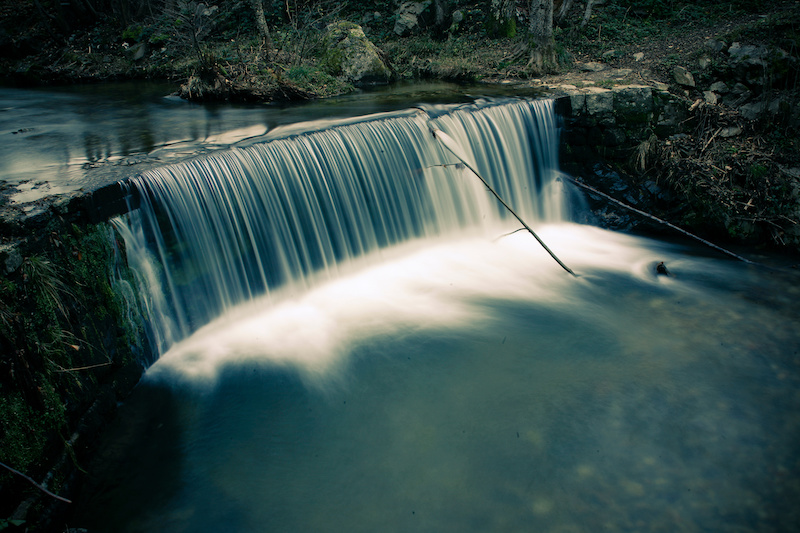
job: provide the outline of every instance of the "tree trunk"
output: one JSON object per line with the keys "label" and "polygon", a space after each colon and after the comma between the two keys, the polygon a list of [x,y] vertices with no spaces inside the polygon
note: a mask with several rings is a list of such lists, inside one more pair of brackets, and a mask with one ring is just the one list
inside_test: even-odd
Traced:
{"label": "tree trunk", "polygon": [[571,8],[574,0],[564,0],[560,2],[556,2],[556,8],[557,14],[555,18],[559,23],[565,19]]}
{"label": "tree trunk", "polygon": [[489,17],[489,24],[488,26],[490,35],[502,37],[514,37],[517,33],[515,13],[515,0],[491,0],[491,5]]}
{"label": "tree trunk", "polygon": [[531,0],[530,9],[530,46],[531,54],[528,67],[534,74],[543,74],[555,71],[557,64],[555,49],[555,43],[553,35],[553,15],[554,7],[553,0]]}
{"label": "tree trunk", "polygon": [[272,52],[274,46],[268,26],[266,22],[262,1],[263,0],[249,0],[249,1],[254,12],[259,33],[266,46],[268,55]]}
{"label": "tree trunk", "polygon": [[587,0],[587,3],[583,19],[581,24],[581,28],[585,27],[590,19],[591,18],[592,8],[594,4],[599,3],[595,0]]}

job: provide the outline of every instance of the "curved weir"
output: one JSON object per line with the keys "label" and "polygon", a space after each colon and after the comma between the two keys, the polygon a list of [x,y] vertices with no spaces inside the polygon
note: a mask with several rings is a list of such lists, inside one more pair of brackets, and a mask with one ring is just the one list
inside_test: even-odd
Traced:
{"label": "curved weir", "polygon": [[403,242],[493,230],[512,218],[467,168],[440,146],[430,131],[433,126],[455,139],[475,168],[525,221],[561,220],[565,202],[556,182],[558,134],[552,100],[520,101],[463,106],[429,113],[416,109],[403,113],[379,116],[263,142],[147,172],[130,181],[141,199],[141,208],[115,220],[140,279],[152,337],[160,354],[193,331],[237,305],[280,288],[287,290],[312,284],[319,278],[330,279],[354,260]]}
{"label": "curved weir", "polygon": [[[549,101],[504,101],[365,117],[335,124],[312,123],[277,131],[248,145],[144,174],[131,184],[142,206],[115,220],[126,240],[128,259],[146,292],[140,297],[159,355],[96,447],[104,453],[92,466],[68,524],[88,530],[127,533],[311,531],[325,533],[644,531],[795,531],[800,497],[800,318],[798,273],[756,268],[683,245],[617,233],[568,221],[566,194],[556,168],[556,121]],[[432,128],[446,133],[449,143],[579,276],[566,274],[471,172],[430,134]],[[670,276],[655,273],[660,261],[669,266]]]}

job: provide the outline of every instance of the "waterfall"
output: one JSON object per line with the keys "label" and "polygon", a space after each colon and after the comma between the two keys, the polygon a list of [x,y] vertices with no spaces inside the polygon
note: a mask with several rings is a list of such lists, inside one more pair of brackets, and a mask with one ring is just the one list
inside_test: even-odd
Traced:
{"label": "waterfall", "polygon": [[561,220],[564,201],[556,178],[558,134],[552,100],[517,100],[490,102],[369,117],[255,143],[149,171],[126,182],[141,200],[139,207],[112,221],[125,241],[130,266],[137,273],[142,305],[153,345],[161,353],[193,331],[241,303],[277,290],[300,290],[386,248],[408,242],[482,232],[496,236],[498,227],[516,229],[510,216],[475,177],[438,143],[430,131],[432,125],[457,141],[470,162],[523,219],[531,222]]}

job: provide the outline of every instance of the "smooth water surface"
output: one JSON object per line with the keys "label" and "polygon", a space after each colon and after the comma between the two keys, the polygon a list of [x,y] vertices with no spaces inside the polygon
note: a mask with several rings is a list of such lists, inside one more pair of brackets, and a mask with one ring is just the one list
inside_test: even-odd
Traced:
{"label": "smooth water surface", "polygon": [[[412,244],[385,252],[381,264],[370,264],[303,294],[277,295],[250,303],[206,326],[162,356],[129,401],[104,442],[69,525],[95,532],[395,532],[794,531],[800,519],[796,504],[800,495],[800,346],[799,286],[797,273],[756,268],[677,246],[569,224],[552,224],[539,229],[544,239],[580,277],[574,278],[562,271],[526,233],[498,226],[496,239],[468,238]],[[655,276],[655,262],[665,260],[673,276]]]}
{"label": "smooth water surface", "polygon": [[299,105],[236,105],[232,104],[202,105],[188,102],[172,95],[177,87],[171,84],[150,82],[126,82],[75,86],[28,89],[0,88],[0,190],[6,186],[13,202],[23,205],[48,196],[68,193],[84,188],[92,189],[133,175],[145,169],[226,148],[233,144],[268,132],[279,126],[304,121],[359,115],[403,109],[418,102],[443,103],[467,102],[478,96],[499,95],[510,92],[507,87],[465,87],[444,83],[402,84]]}

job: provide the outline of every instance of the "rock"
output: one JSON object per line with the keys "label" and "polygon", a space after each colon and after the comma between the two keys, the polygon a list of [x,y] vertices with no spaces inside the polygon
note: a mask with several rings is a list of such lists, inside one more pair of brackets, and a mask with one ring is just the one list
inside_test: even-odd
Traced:
{"label": "rock", "polygon": [[586,72],[598,72],[606,70],[608,68],[605,64],[598,62],[589,62],[585,63],[577,63],[576,66],[579,70]]}
{"label": "rock", "polygon": [[586,112],[591,115],[596,115],[609,114],[613,113],[614,107],[614,95],[611,90],[592,87],[593,88],[588,88],[585,96],[586,108]]}
{"label": "rock", "polygon": [[657,197],[662,194],[662,190],[657,183],[651,180],[647,180],[642,184],[643,188],[649,192],[649,193],[655,197]]}
{"label": "rock", "polygon": [[771,115],[786,114],[790,114],[791,109],[791,105],[789,101],[785,99],[781,98],[777,98],[770,101],[768,105],[768,110]]}
{"label": "rock", "polygon": [[710,56],[703,54],[698,60],[698,64],[701,69],[704,70],[708,69],[712,64],[712,60]]}
{"label": "rock", "polygon": [[144,58],[147,52],[147,43],[141,42],[130,47],[125,51],[133,61],[138,61]]}
{"label": "rock", "polygon": [[725,49],[727,45],[724,41],[719,39],[711,38],[704,42],[704,46],[708,49],[714,53],[718,53]]}
{"label": "rock", "polygon": [[623,144],[626,140],[626,135],[624,131],[618,128],[608,128],[603,134],[602,138],[603,140],[603,145],[609,147],[615,147]]}
{"label": "rock", "polygon": [[645,123],[650,121],[653,117],[654,105],[651,87],[632,85],[630,86],[621,86],[614,89],[614,111],[617,118],[618,122],[629,123]]}
{"label": "rock", "polygon": [[712,91],[703,91],[704,99],[706,103],[711,104],[717,104],[718,102],[718,97],[716,93]]}
{"label": "rock", "polygon": [[408,1],[401,4],[395,12],[395,23],[393,31],[397,35],[403,37],[416,33],[421,28],[420,17],[432,4],[432,0],[424,0],[421,2],[412,2]]}
{"label": "rock", "polygon": [[795,60],[783,50],[774,47],[747,45],[743,45],[737,42],[728,49],[729,56],[728,61],[729,66],[734,72],[737,77],[752,85],[766,85],[784,78],[786,74],[790,71]]}
{"label": "rock", "polygon": [[680,85],[691,87],[695,87],[695,82],[692,74],[685,68],[681,66],[676,66],[673,70],[673,77],[676,82]]}
{"label": "rock", "polygon": [[657,94],[658,121],[656,127],[656,133],[659,137],[664,136],[672,135],[680,131],[681,125],[686,118],[688,114],[685,104],[682,100],[667,92],[662,92]]}
{"label": "rock", "polygon": [[729,64],[734,68],[741,65],[750,66],[766,67],[767,63],[766,59],[769,53],[767,46],[742,45],[735,41],[728,50],[729,60]]}
{"label": "rock", "polygon": [[620,79],[625,78],[631,75],[633,70],[629,69],[615,69],[610,73],[610,77]]}
{"label": "rock", "polygon": [[725,103],[732,107],[737,107],[749,100],[752,95],[752,93],[748,87],[741,83],[736,83],[725,98]]}
{"label": "rock", "polygon": [[639,62],[640,62],[644,59],[644,55],[646,55],[642,52],[638,52],[634,54],[633,53],[633,57],[634,61]]}
{"label": "rock", "polygon": [[579,116],[585,113],[586,109],[586,94],[582,92],[579,92],[570,92],[569,94],[571,110],[571,113],[576,116]]}
{"label": "rock", "polygon": [[733,87],[730,92],[735,95],[740,95],[747,94],[749,95],[751,91],[750,90],[747,86],[742,83],[736,83]]}
{"label": "rock", "polygon": [[710,90],[716,93],[721,94],[725,94],[729,92],[729,88],[728,88],[727,84],[721,81],[717,81],[710,86]]}
{"label": "rock", "polygon": [[323,39],[323,46],[325,50],[321,63],[327,72],[332,75],[343,78],[356,85],[366,85],[388,83],[393,77],[393,73],[384,60],[381,52],[365,35],[360,25],[346,21],[341,21],[327,25]]}
{"label": "rock", "polygon": [[2,272],[7,275],[17,270],[23,264],[23,258],[15,245],[7,244],[0,244],[0,268],[2,268]]}
{"label": "rock", "polygon": [[724,138],[728,138],[737,136],[741,134],[744,130],[739,126],[729,126],[724,128],[720,132],[720,136]]}
{"label": "rock", "polygon": [[743,105],[738,109],[742,117],[748,120],[756,120],[764,115],[767,109],[767,104],[762,101],[758,102],[754,102]]}
{"label": "rock", "polygon": [[374,22],[380,22],[383,18],[380,12],[370,12],[363,15],[361,25],[366,26]]}

